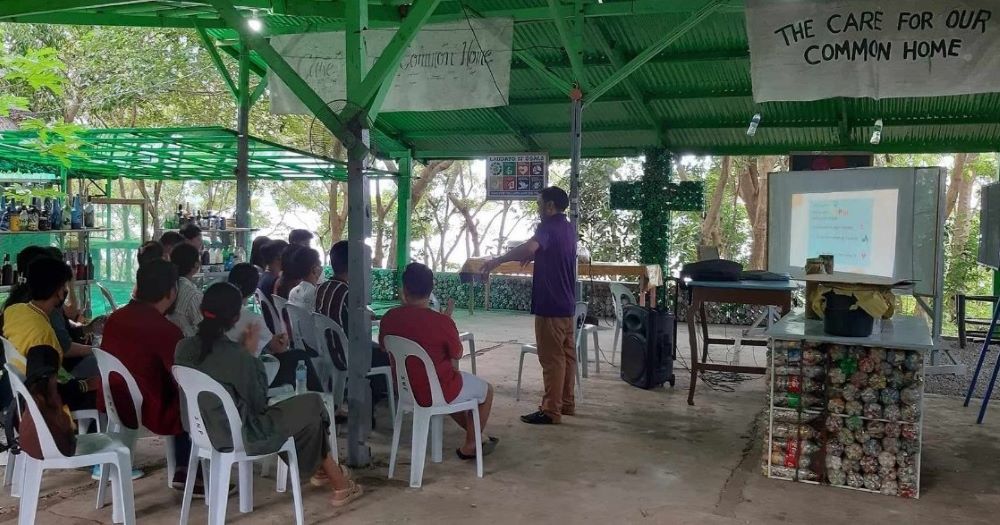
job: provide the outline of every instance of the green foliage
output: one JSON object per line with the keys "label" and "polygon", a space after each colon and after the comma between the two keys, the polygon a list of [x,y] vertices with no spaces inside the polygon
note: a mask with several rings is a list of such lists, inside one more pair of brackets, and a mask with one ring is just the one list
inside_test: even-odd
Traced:
{"label": "green foliage", "polygon": [[24,54],[4,55],[0,56],[0,65],[3,69],[3,80],[14,84],[21,82],[29,87],[31,91],[46,89],[57,95],[62,95],[64,88],[63,83],[65,76],[66,65],[57,57],[56,49],[48,47],[29,49]]}

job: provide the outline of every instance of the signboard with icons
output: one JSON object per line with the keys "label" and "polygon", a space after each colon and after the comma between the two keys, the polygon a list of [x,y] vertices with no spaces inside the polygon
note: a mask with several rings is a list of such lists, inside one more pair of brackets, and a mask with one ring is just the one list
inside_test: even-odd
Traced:
{"label": "signboard with icons", "polygon": [[519,154],[489,156],[486,161],[486,178],[487,200],[535,200],[542,189],[548,185],[548,153],[524,153]]}

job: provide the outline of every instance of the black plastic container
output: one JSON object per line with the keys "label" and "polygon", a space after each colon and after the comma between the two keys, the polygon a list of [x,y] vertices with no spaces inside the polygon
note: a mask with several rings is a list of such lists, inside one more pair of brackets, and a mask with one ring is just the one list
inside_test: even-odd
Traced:
{"label": "black plastic container", "polygon": [[860,308],[850,309],[858,301],[852,296],[843,295],[832,292],[828,292],[824,295],[825,299],[824,322],[824,330],[827,334],[848,337],[869,337],[872,333],[874,320],[872,316]]}

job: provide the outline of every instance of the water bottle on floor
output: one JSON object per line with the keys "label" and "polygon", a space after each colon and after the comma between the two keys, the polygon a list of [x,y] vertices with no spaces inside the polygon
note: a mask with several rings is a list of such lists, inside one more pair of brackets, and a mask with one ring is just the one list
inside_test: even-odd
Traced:
{"label": "water bottle on floor", "polygon": [[304,360],[300,360],[295,370],[296,394],[307,393],[307,368]]}

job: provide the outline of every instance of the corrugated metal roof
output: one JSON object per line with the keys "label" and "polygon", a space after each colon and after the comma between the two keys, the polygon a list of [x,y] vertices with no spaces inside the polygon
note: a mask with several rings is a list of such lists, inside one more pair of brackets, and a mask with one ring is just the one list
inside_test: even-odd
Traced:
{"label": "corrugated metal roof", "polygon": [[[989,151],[1000,149],[1000,94],[880,100],[853,99],[755,104],[751,96],[750,64],[742,0],[721,0],[724,6],[697,24],[584,111],[584,155],[596,156],[637,153],[648,147],[664,145],[678,152],[772,154],[801,150],[936,151]],[[507,108],[417,113],[381,113],[374,139],[381,153],[411,147],[416,156],[471,156],[518,151],[534,144],[556,157],[569,154],[569,98],[526,64],[515,57],[511,71],[510,104]],[[712,0],[583,0],[585,23],[583,54],[585,83],[596,87],[616,71],[601,42],[605,35],[611,48],[627,61],[637,56]],[[574,77],[546,0],[442,0],[431,21],[460,20],[467,16],[510,16],[515,19],[514,49],[532,56],[565,81]],[[0,20],[75,23],[96,23],[186,27],[198,23],[223,40],[236,38],[202,1],[194,0],[103,1],[94,1],[90,7],[15,18],[0,5]],[[245,10],[272,8],[273,12],[259,11],[269,32],[280,33],[335,30],[343,25],[342,3],[323,0],[234,0]],[[370,2],[371,27],[385,27],[398,23],[401,11],[396,2]],[[874,120],[881,118],[885,124],[880,145],[872,146],[868,142]],[[755,137],[746,136],[746,127],[755,112],[764,117]],[[560,0],[562,15],[571,23],[575,2]]]}

